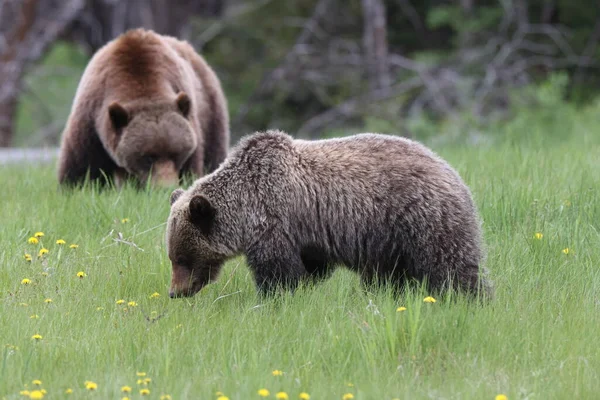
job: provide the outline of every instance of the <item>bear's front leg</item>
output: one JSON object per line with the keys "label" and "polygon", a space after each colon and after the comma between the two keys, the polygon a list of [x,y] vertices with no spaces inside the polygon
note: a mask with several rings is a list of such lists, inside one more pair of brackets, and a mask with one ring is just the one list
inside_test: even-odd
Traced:
{"label": "bear's front leg", "polygon": [[278,240],[261,240],[261,242],[252,246],[247,253],[247,259],[249,266],[254,274],[257,288],[262,295],[269,295],[275,293],[278,288],[288,289],[293,291],[298,285],[300,281],[308,275],[308,274],[302,262],[299,251],[295,251],[291,245],[287,243],[282,243]]}

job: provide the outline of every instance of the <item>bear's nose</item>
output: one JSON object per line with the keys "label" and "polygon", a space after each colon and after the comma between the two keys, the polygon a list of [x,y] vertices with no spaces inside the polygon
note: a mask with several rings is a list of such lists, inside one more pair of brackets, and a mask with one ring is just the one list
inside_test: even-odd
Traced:
{"label": "bear's nose", "polygon": [[170,291],[169,293],[169,297],[171,298],[175,298],[176,296],[175,292],[174,291]]}

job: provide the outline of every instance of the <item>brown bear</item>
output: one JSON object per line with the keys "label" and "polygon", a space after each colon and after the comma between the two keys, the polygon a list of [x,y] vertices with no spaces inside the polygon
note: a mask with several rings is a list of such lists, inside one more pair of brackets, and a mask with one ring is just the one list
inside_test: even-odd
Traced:
{"label": "brown bear", "polygon": [[117,184],[130,177],[143,183],[151,176],[152,183],[171,185],[177,183],[184,173],[200,176],[215,169],[225,159],[229,143],[229,119],[226,101],[219,81],[215,73],[188,43],[147,30],[136,29],[127,32],[108,43],[93,56],[82,76],[62,138],[58,170],[59,182],[71,184],[84,182],[88,173],[91,180],[115,179]]}
{"label": "brown bear", "polygon": [[197,180],[187,191],[176,189],[171,196],[171,210],[167,225],[166,245],[172,265],[171,297],[191,296],[216,279],[223,263],[236,255],[245,254],[260,293],[270,293],[279,287],[293,289],[301,281],[314,281],[328,277],[337,263],[360,274],[365,284],[389,282],[399,288],[408,278],[427,282],[431,290],[439,291],[452,287],[471,294],[492,295],[492,287],[481,264],[483,260],[480,221],[469,190],[455,170],[422,144],[400,137],[368,133],[342,138],[315,141],[295,140],[278,130],[251,135],[241,140],[221,166],[213,173]]}

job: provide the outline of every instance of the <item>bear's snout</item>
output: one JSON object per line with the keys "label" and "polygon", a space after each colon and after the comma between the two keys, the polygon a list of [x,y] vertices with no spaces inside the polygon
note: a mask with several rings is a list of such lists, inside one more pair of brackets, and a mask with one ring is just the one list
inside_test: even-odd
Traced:
{"label": "bear's snout", "polygon": [[177,186],[179,183],[179,172],[174,162],[170,160],[159,160],[154,163],[152,170],[152,175],[151,179],[154,186],[167,187]]}
{"label": "bear's snout", "polygon": [[201,290],[204,285],[199,280],[197,276],[194,276],[193,270],[173,263],[172,266],[172,277],[170,290],[169,294],[170,298],[183,297],[189,297],[194,295]]}

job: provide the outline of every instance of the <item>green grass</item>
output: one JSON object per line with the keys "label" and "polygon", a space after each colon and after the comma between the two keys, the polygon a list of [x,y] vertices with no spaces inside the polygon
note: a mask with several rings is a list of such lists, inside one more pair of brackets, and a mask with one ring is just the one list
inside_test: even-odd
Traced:
{"label": "green grass", "polygon": [[[293,400],[304,390],[315,399],[341,399],[345,393],[353,393],[356,399],[492,399],[501,392],[511,399],[592,399],[600,392],[600,201],[600,106],[584,110],[565,109],[561,124],[525,113],[512,123],[495,129],[485,147],[450,144],[434,148],[457,168],[472,189],[483,218],[488,256],[486,264],[496,285],[496,300],[483,307],[461,300],[428,304],[421,301],[427,293],[411,292],[396,298],[389,292],[364,293],[356,276],[342,269],[324,284],[265,302],[257,296],[243,258],[228,263],[220,280],[189,300],[169,300],[167,294],[171,271],[164,245],[164,224],[169,212],[168,191],[76,191],[68,195],[58,191],[53,167],[3,168],[0,172],[0,238],[0,398],[13,399],[36,378],[42,380],[48,398],[120,398],[121,385],[133,386],[132,398],[140,398],[136,372],[145,371],[151,379],[149,398],[158,399],[163,392],[177,399],[214,399],[220,390],[233,400],[258,398],[257,390],[286,391]],[[37,246],[26,242],[37,230],[46,233]],[[83,385],[87,379],[98,384],[96,393],[88,393]],[[43,244],[50,252],[40,261],[36,255]],[[115,304],[118,299],[137,302],[137,307]],[[138,247],[113,240],[120,234]],[[34,255],[31,264],[23,259],[24,252]],[[44,336],[38,343],[30,338],[36,333]],[[60,238],[68,241],[65,247],[54,243]],[[273,369],[285,372],[282,376],[272,376]],[[84,271],[88,276],[77,279],[77,271]],[[78,243],[79,249],[68,249],[69,243]],[[74,391],[71,397],[63,394],[68,387]],[[544,233],[541,240],[533,239],[536,232]],[[21,285],[23,278],[31,279],[31,285]],[[408,310],[395,312],[400,305]],[[160,298],[149,298],[156,291]]]}

